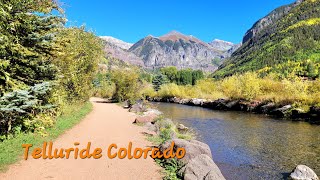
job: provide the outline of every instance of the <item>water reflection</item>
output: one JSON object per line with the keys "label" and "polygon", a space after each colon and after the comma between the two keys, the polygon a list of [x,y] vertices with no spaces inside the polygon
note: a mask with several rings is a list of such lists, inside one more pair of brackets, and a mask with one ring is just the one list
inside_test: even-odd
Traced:
{"label": "water reflection", "polygon": [[193,107],[175,104],[158,103],[156,104],[160,111],[164,112],[165,116],[172,119],[178,123],[182,123],[194,129],[201,140],[209,144],[212,151],[214,161],[218,164],[227,179],[282,179],[286,173],[290,172],[297,164],[304,164],[312,168],[319,176],[320,172],[320,126],[310,124],[303,122],[294,122],[282,120],[277,120],[260,115],[251,114],[239,112],[228,112],[214,111],[198,107]]}

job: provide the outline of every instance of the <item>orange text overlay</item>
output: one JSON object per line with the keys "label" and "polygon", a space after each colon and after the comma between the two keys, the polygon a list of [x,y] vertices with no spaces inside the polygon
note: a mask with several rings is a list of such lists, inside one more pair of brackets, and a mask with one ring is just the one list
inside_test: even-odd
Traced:
{"label": "orange text overlay", "polygon": [[172,142],[170,147],[162,152],[161,152],[159,148],[150,148],[152,147],[141,149],[143,148],[132,148],[132,142],[129,142],[128,147],[119,147],[115,144],[111,144],[108,148],[105,149],[106,153],[103,153],[103,148],[91,148],[91,142],[88,142],[86,148],[77,148],[81,144],[77,142],[74,143],[74,147],[70,148],[54,148],[52,142],[44,142],[42,148],[35,148],[31,150],[32,144],[23,144],[22,146],[24,149],[24,159],[27,160],[30,154],[32,158],[37,159],[70,159],[68,158],[77,159],[88,159],[92,158],[95,159],[99,159],[104,156],[106,156],[110,159],[118,158],[121,159],[127,158],[130,159],[138,159],[142,158],[146,159],[149,155],[150,156],[155,159],[158,158],[164,158],[166,159],[171,158],[175,158],[180,159],[184,157],[186,152],[184,148],[174,148],[174,142]]}

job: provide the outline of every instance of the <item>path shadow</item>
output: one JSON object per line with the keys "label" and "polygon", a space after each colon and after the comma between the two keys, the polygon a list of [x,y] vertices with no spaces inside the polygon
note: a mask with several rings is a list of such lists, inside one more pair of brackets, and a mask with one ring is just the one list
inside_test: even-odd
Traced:
{"label": "path shadow", "polygon": [[95,100],[91,102],[100,103],[118,103],[114,100]]}

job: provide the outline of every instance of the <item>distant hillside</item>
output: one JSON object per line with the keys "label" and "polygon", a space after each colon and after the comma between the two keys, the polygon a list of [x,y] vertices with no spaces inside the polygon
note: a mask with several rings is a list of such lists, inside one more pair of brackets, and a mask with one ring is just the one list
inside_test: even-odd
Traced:
{"label": "distant hillside", "polygon": [[133,44],[123,42],[123,41],[117,39],[112,37],[101,37],[104,41],[105,45],[104,49],[109,60],[110,59],[117,59],[129,64],[134,65],[141,66],[139,67],[144,67],[144,64],[141,58],[138,57],[134,54],[130,52],[126,49],[124,48],[128,48]]}
{"label": "distant hillside", "polygon": [[103,36],[99,37],[106,41],[123,49],[127,50],[133,45],[132,43],[128,43],[123,41],[110,36]]}
{"label": "distant hillside", "polygon": [[114,37],[106,36],[101,37],[105,43],[105,48],[106,56],[110,59],[117,59],[129,64],[135,65],[149,69],[154,69],[169,66],[175,66],[180,69],[188,68],[199,69],[211,72],[215,71],[225,58],[230,57],[231,55],[239,46],[232,43],[217,39],[209,43],[204,42],[192,36],[184,35],[176,31],[173,31],[163,36],[157,37],[149,36],[134,44],[127,43]]}
{"label": "distant hillside", "polygon": [[262,73],[266,73],[273,72],[281,74],[285,76],[292,73],[302,76],[315,77],[319,76],[320,70],[320,4],[319,0],[301,0],[289,5],[281,7],[273,11],[267,16],[259,20],[245,35],[243,39],[243,44],[237,51],[233,53],[232,57],[224,62],[214,74],[215,77],[222,77],[231,75],[235,73],[240,73],[248,71],[258,71]]}
{"label": "distant hillside", "polygon": [[228,56],[227,50],[216,49],[208,44],[192,36],[188,36],[175,31],[171,32],[158,38],[158,37],[149,36],[141,40],[133,45],[133,46],[128,50],[144,60],[143,61],[145,66],[151,68],[159,68],[169,66],[175,66],[180,69],[186,68],[199,69],[212,72],[216,70],[223,60],[224,58]]}

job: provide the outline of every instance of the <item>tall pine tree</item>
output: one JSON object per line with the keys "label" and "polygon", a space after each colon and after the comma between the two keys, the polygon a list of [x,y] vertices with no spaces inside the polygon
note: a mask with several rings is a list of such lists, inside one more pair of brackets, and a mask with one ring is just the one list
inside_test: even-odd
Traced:
{"label": "tall pine tree", "polygon": [[56,29],[62,26],[64,22],[64,18],[61,17],[61,12],[57,4],[54,0],[0,0],[0,95],[9,90],[27,86],[31,86],[35,84],[54,79],[55,77],[55,68],[52,64],[54,44],[54,40]]}

